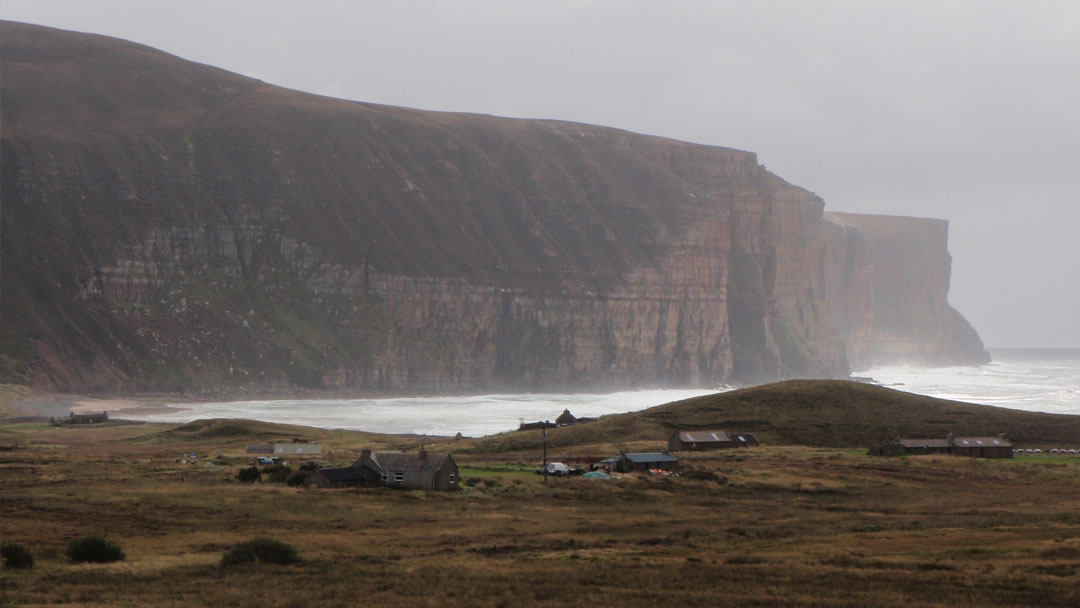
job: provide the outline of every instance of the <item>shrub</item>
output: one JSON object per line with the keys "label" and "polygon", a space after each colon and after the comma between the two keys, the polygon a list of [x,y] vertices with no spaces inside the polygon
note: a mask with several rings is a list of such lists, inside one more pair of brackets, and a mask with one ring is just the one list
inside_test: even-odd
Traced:
{"label": "shrub", "polygon": [[124,560],[126,556],[119,546],[99,536],[91,535],[71,540],[67,548],[67,556],[74,563],[86,562],[99,563],[111,562]]}
{"label": "shrub", "polygon": [[28,569],[33,567],[34,563],[34,559],[30,551],[21,545],[16,543],[5,543],[0,548],[0,557],[2,557],[5,567],[13,569]]}
{"label": "shrub", "polygon": [[286,482],[289,486],[296,487],[302,486],[310,473],[310,471],[301,470],[291,475]]}
{"label": "shrub", "polygon": [[240,481],[246,483],[253,483],[261,481],[261,474],[257,468],[253,466],[245,469],[242,469],[237,473],[236,478]]}
{"label": "shrub", "polygon": [[257,537],[255,539],[234,545],[223,556],[220,564],[222,568],[258,562],[285,565],[297,563],[301,561],[299,554],[293,546],[277,540],[265,537]]}
{"label": "shrub", "polygon": [[262,473],[268,476],[267,481],[274,483],[285,483],[293,473],[291,467],[285,465],[278,464],[264,467]]}

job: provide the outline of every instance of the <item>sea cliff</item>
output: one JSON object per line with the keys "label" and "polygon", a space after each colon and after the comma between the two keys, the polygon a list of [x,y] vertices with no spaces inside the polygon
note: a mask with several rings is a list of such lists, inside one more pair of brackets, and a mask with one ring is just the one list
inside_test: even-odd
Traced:
{"label": "sea cliff", "polygon": [[[976,334],[947,303],[949,257],[940,223],[913,219],[902,232],[881,231],[873,216],[825,216],[823,199],[768,172],[751,152],[687,143],[583,124],[421,111],[338,100],[284,89],[124,41],[8,22],[0,24],[2,68],[2,294],[0,377],[44,389],[81,392],[186,392],[207,387],[307,387],[386,392],[557,391],[643,386],[707,386],[798,377],[844,377],[856,366],[903,354],[932,362],[978,362],[986,356]],[[890,305],[889,287],[917,289],[929,306]]]}

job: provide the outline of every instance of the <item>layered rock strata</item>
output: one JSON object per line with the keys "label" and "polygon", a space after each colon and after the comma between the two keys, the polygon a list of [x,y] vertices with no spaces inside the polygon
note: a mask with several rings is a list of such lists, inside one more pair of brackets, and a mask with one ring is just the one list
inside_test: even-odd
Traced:
{"label": "layered rock strata", "polygon": [[853,362],[861,365],[906,363],[943,365],[966,365],[987,363],[990,359],[976,331],[947,301],[951,270],[951,257],[947,249],[948,224],[945,220],[933,219],[829,212],[824,217],[849,230],[856,230],[862,240],[865,260],[861,265],[868,270],[869,289],[862,292],[869,295],[871,321],[850,357]]}
{"label": "layered rock strata", "polygon": [[[879,303],[868,291],[882,279],[862,229],[826,221],[822,199],[767,172],[751,152],[697,145],[588,125],[421,111],[336,100],[287,90],[118,40],[5,22],[2,27],[2,314],[0,376],[54,390],[122,392],[191,390],[202,387],[323,387],[394,392],[605,389],[644,386],[699,386],[805,376],[838,377],[885,342],[875,322]],[[925,287],[945,300],[948,264],[944,281]]]}

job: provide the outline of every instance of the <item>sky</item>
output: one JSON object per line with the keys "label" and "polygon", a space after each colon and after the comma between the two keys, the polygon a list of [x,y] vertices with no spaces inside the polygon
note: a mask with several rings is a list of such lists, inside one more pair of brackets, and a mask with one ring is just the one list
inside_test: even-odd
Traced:
{"label": "sky", "polygon": [[788,181],[821,195],[827,210],[949,219],[952,280],[949,301],[972,322],[988,346],[1080,347],[1080,2],[1073,0],[765,0],[723,1],[547,0],[543,1],[189,0],[171,3],[143,0],[1,0],[0,18],[123,38],[278,85],[346,99],[426,109],[576,121],[757,152],[759,162]]}

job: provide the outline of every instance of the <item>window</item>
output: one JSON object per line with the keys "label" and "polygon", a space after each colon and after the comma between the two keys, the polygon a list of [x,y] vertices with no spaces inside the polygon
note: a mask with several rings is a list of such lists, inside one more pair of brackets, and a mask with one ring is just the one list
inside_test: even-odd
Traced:
{"label": "window", "polygon": [[454,484],[452,483],[456,483],[456,474],[452,472],[449,475],[449,483]]}
{"label": "window", "polygon": [[402,473],[395,473],[394,476],[394,482],[397,483],[403,483],[404,479],[404,474]]}
{"label": "window", "polygon": [[381,481],[384,483],[386,483],[388,479],[387,473],[385,472],[384,471],[381,475]]}

